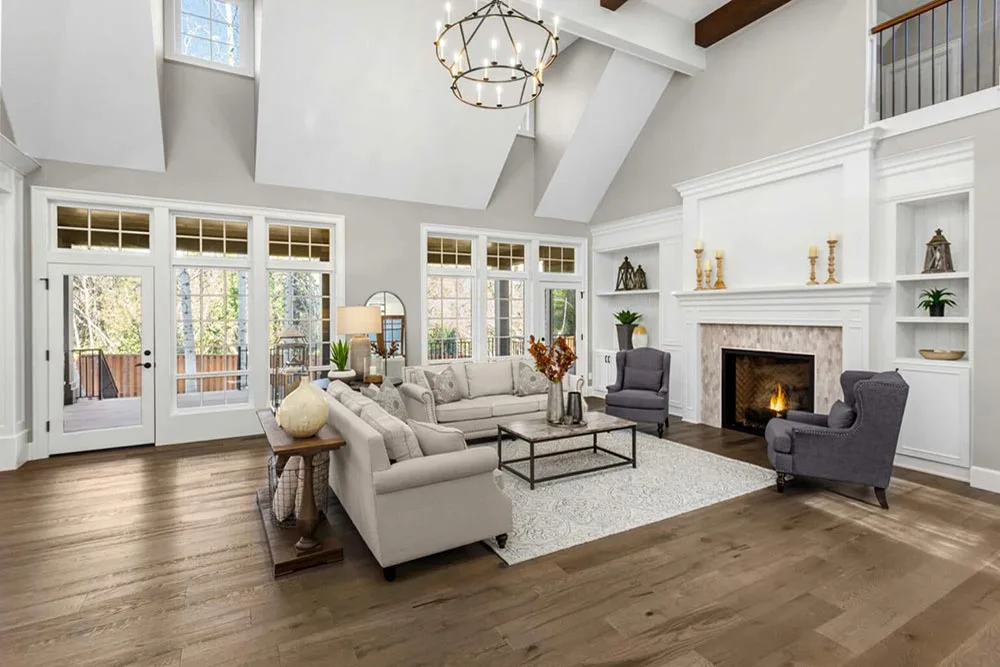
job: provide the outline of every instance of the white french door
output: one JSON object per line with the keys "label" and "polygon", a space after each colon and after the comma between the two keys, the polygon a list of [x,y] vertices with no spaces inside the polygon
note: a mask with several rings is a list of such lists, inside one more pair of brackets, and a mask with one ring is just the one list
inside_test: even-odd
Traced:
{"label": "white french door", "polygon": [[585,369],[586,349],[582,336],[584,328],[583,296],[578,283],[568,283],[543,281],[538,284],[538,293],[535,302],[535,322],[541,323],[541,335],[545,337],[546,342],[550,344],[559,337],[565,337],[578,356],[578,360],[570,372],[578,375]]}
{"label": "white french door", "polygon": [[57,454],[154,443],[154,374],[153,267],[49,263],[48,289],[49,454]]}

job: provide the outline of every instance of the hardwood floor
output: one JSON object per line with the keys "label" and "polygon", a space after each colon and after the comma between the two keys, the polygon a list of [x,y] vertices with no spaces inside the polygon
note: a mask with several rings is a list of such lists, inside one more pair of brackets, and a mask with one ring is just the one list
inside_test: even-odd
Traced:
{"label": "hardwood floor", "polygon": [[[995,496],[926,476],[900,472],[889,491],[890,512],[881,511],[865,491],[793,483],[784,495],[766,490],[509,568],[480,544],[401,566],[397,582],[389,584],[344,515],[334,517],[345,544],[345,562],[273,581],[253,494],[266,479],[264,442],[249,439],[187,446],[110,451],[32,462],[17,472],[0,474],[0,665],[488,665],[658,665],[671,667],[815,665],[974,665],[1000,665],[1000,511]],[[667,431],[670,439],[743,460],[766,464],[762,441],[756,437],[676,422]]]}

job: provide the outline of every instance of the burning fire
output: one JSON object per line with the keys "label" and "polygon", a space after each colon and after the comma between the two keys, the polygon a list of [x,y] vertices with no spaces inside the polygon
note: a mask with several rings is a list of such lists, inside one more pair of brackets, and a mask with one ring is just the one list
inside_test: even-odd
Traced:
{"label": "burning fire", "polygon": [[787,399],[783,385],[779,383],[776,390],[771,396],[769,405],[770,409],[776,413],[780,414],[785,412],[787,408]]}

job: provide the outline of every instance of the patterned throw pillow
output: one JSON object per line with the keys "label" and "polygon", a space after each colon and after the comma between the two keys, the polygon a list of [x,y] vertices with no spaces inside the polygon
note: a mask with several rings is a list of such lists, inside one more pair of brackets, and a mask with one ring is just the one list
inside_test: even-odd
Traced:
{"label": "patterned throw pillow", "polygon": [[515,381],[517,396],[526,396],[543,394],[547,393],[550,382],[545,375],[531,366],[523,362],[519,364],[519,369]]}
{"label": "patterned throw pillow", "polygon": [[458,379],[453,368],[449,367],[439,373],[425,372],[427,380],[434,397],[436,404],[440,405],[455,402],[461,399],[461,391],[458,383]]}
{"label": "patterned throw pillow", "polygon": [[389,458],[391,462],[399,462],[423,456],[416,436],[412,429],[404,422],[391,415],[375,404],[363,408],[360,417],[381,435]]}
{"label": "patterned throw pillow", "polygon": [[409,417],[401,395],[398,389],[390,383],[381,387],[374,398],[375,402],[388,413],[405,422]]}

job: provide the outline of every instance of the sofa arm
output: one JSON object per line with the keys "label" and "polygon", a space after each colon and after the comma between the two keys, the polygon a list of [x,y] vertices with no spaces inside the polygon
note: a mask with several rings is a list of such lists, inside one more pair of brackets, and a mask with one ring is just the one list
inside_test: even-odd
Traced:
{"label": "sofa arm", "polygon": [[419,422],[437,423],[435,404],[432,392],[427,388],[414,383],[405,382],[398,388],[409,418]]}
{"label": "sofa arm", "polygon": [[815,426],[827,427],[828,423],[828,416],[820,414],[795,410],[789,410],[785,417],[788,421]]}
{"label": "sofa arm", "polygon": [[422,487],[492,472],[498,466],[498,455],[492,447],[483,446],[455,452],[415,458],[396,463],[388,470],[380,471],[373,474],[376,495],[383,495],[407,489]]}

